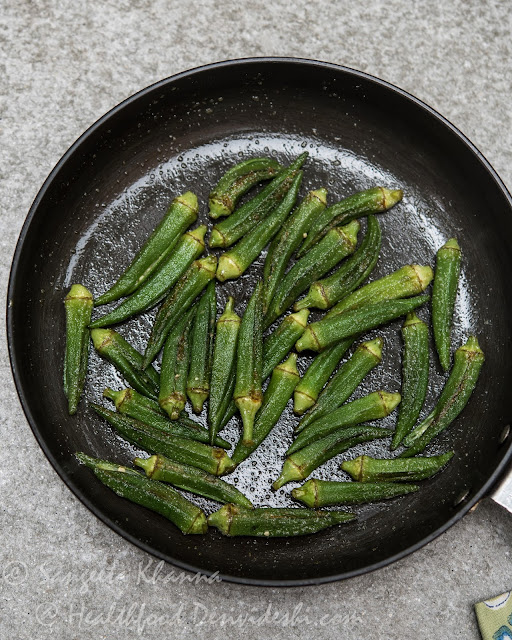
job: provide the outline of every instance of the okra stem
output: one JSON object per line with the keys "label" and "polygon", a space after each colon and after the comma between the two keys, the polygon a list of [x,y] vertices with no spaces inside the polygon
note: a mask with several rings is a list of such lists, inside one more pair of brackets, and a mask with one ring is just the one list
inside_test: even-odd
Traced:
{"label": "okra stem", "polygon": [[79,284],[73,284],[64,301],[66,320],[66,339],[63,380],[64,384],[64,392],[68,400],[68,409],[69,415],[75,415],[84,386],[87,368],[89,348],[89,333],[88,326],[90,322],[93,305],[93,298],[91,293],[83,286]]}
{"label": "okra stem", "polygon": [[190,354],[189,332],[195,313],[194,308],[184,314],[169,334],[164,345],[160,376],[160,387],[158,401],[161,408],[167,413],[171,420],[176,420],[185,407],[186,399],[186,385]]}
{"label": "okra stem", "polygon": [[403,194],[402,190],[392,190],[382,187],[377,187],[357,193],[326,209],[317,217],[310,229],[306,239],[298,252],[300,258],[331,229],[336,226],[347,223],[352,219],[382,212],[388,210],[402,199]]}
{"label": "okra stem", "polygon": [[370,482],[384,482],[419,481],[431,477],[447,464],[455,453],[451,451],[438,456],[401,459],[377,459],[367,456],[360,456],[352,460],[344,461],[341,465],[341,469],[351,475],[354,480],[364,483]]}
{"label": "okra stem", "polygon": [[122,322],[136,314],[150,309],[163,299],[194,261],[203,253],[205,248],[204,239],[207,228],[204,224],[195,229],[182,235],[177,244],[154,273],[133,293],[111,312],[97,319],[91,324],[92,328],[102,327]]}
{"label": "okra stem", "polygon": [[124,472],[138,476],[141,475],[135,470],[125,466],[105,460],[92,457],[82,452],[76,452],[75,455],[79,462],[92,470],[99,469],[107,471],[117,471]]}
{"label": "okra stem", "polygon": [[314,508],[337,505],[353,505],[389,499],[417,491],[419,486],[412,484],[397,484],[382,482],[375,482],[363,484],[352,482],[325,481],[314,478],[309,480],[300,487],[293,489],[291,493],[292,497],[304,503],[309,507]]}
{"label": "okra stem", "polygon": [[300,352],[307,349],[315,351],[321,351],[347,337],[378,327],[406,314],[425,303],[430,297],[425,295],[406,299],[388,300],[347,311],[332,317],[327,316],[317,322],[310,324],[296,344],[296,349]]}
{"label": "okra stem", "polygon": [[268,435],[279,419],[287,404],[300,378],[296,365],[297,355],[293,353],[285,362],[275,367],[272,373],[270,382],[264,394],[262,406],[258,413],[254,424],[252,442],[248,444],[241,440],[237,443],[234,452],[231,456],[233,463],[237,465],[247,458],[263,441]]}
{"label": "okra stem", "polygon": [[415,429],[408,435],[408,442],[413,445],[402,453],[400,457],[410,457],[423,451],[430,442],[453,422],[466,405],[474,389],[484,362],[484,355],[475,336],[470,336],[465,344],[458,348],[455,353],[453,368],[433,412],[432,419],[427,429],[417,438]]}
{"label": "okra stem", "polygon": [[283,537],[311,534],[336,524],[347,522],[354,519],[354,515],[346,512],[336,511],[313,511],[309,509],[293,508],[273,508],[269,507],[250,509],[231,504],[227,504],[217,511],[208,516],[208,524],[215,527],[223,534],[229,536]]}
{"label": "okra stem", "polygon": [[143,368],[146,368],[155,358],[162,347],[169,332],[181,315],[191,307],[196,298],[214,277],[217,265],[217,258],[213,255],[193,262],[193,263],[170,292],[157,313],[144,356]]}
{"label": "okra stem", "polygon": [[187,394],[196,413],[201,413],[203,405],[209,394],[211,369],[213,357],[213,349],[217,308],[215,283],[213,279],[207,286],[206,290],[198,304],[191,336],[191,354],[187,385]]}
{"label": "okra stem", "polygon": [[178,241],[180,235],[197,219],[198,207],[197,197],[192,192],[188,192],[175,198],[161,221],[137,254],[126,270],[110,289],[95,300],[95,304],[99,305],[116,300],[136,290],[156,269],[168,256]]}
{"label": "okra stem", "polygon": [[399,393],[389,393],[381,390],[357,399],[344,405],[327,415],[311,423],[301,431],[287,451],[287,456],[326,436],[343,428],[386,417],[396,408],[400,401],[401,397]]}
{"label": "okra stem", "polygon": [[310,192],[288,219],[284,223],[279,233],[272,242],[268,251],[263,270],[263,280],[265,285],[264,296],[264,310],[266,311],[278,286],[283,278],[291,256],[301,243],[304,235],[308,230],[313,221],[326,207],[327,190],[322,188]]}
{"label": "okra stem", "polygon": [[409,313],[402,328],[402,334],[404,345],[402,368],[402,399],[397,423],[390,450],[396,449],[403,439],[412,429],[420,413],[424,403],[428,387],[429,363],[428,327],[419,319],[415,313]]}
{"label": "okra stem", "polygon": [[[381,336],[376,339],[360,344],[356,349],[350,359],[345,362],[331,379],[318,398],[316,405],[302,418],[295,431],[299,432],[312,423],[321,418],[328,415],[343,404],[352,394],[369,372],[381,362],[383,342]],[[336,344],[315,358],[315,360],[336,347]]]}
{"label": "okra stem", "polygon": [[359,222],[355,220],[344,227],[334,228],[307,254],[301,259],[296,262],[286,275],[277,289],[265,315],[265,328],[269,327],[272,322],[289,308],[301,293],[305,291],[313,282],[326,273],[344,258],[353,253],[357,243],[357,236],[360,226]]}
{"label": "okra stem", "polygon": [[281,169],[280,165],[275,159],[269,158],[253,158],[237,164],[226,172],[221,178],[216,186],[209,195],[209,216],[213,219],[230,215],[234,210],[237,202],[240,197],[254,186],[265,180],[275,177]]}
{"label": "okra stem", "polygon": [[251,446],[254,419],[262,403],[263,398],[262,389],[262,369],[263,349],[262,326],[263,315],[262,282],[259,280],[241,321],[237,347],[236,378],[234,393],[235,403],[241,414],[243,425],[243,443]]}
{"label": "okra stem", "polygon": [[179,488],[204,497],[223,503],[234,503],[252,509],[252,503],[235,487],[219,478],[200,469],[173,461],[159,454],[146,458],[135,458],[134,464],[144,470],[148,478],[171,484]]}
{"label": "okra stem", "polygon": [[433,286],[432,299],[432,322],[436,347],[442,367],[445,372],[449,369],[451,357],[451,326],[459,279],[461,259],[461,250],[456,238],[451,238],[438,250],[436,258],[436,268]]}

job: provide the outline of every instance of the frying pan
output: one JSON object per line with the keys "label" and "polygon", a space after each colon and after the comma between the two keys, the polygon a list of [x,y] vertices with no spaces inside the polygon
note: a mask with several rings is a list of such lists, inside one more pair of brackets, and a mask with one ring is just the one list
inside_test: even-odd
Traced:
{"label": "frying pan", "polygon": [[[509,328],[512,306],[511,198],[491,166],[461,133],[425,104],[393,86],[362,73],[335,65],[299,59],[261,58],[218,63],[168,78],[129,98],[95,123],[60,160],[34,201],[22,231],[13,260],[8,296],[7,324],[11,364],[19,396],[31,428],[52,465],[77,497],[107,525],[141,548],[180,567],[209,574],[217,571],[224,579],[258,585],[306,585],[345,578],[381,567],[423,546],[458,520],[503,478],[512,450],[509,432],[512,349]],[[114,495],[73,458],[76,450],[126,463],[137,452],[87,409],[87,401],[100,401],[103,386],[122,386],[122,380],[91,353],[91,370],[78,414],[69,418],[62,389],[62,370],[64,325],[63,298],[72,282],[81,282],[98,295],[110,285],[157,222],[172,197],[190,188],[199,195],[203,220],[208,192],[225,170],[240,159],[271,153],[286,163],[304,149],[310,151],[301,192],[326,185],[331,203],[357,190],[378,184],[405,189],[404,201],[380,218],[384,245],[373,279],[411,262],[434,265],[435,252],[448,238],[456,235],[463,249],[464,261],[453,330],[454,346],[476,333],[487,358],[475,393],[456,423],[429,448],[431,454],[453,448],[457,454],[446,470],[423,484],[420,492],[389,502],[358,507],[358,521],[310,536],[286,539],[228,539],[211,530],[206,536],[184,536],[164,518]],[[276,494],[269,492],[290,438],[291,414],[287,411],[260,453],[237,471],[237,484],[258,504],[288,504],[289,485]],[[400,321],[378,331],[385,339],[384,361],[358,390],[400,389]],[[261,266],[261,258],[241,279],[220,287],[221,302],[234,293],[241,311]],[[142,350],[151,320],[151,313],[118,329]],[[426,412],[432,407],[445,378],[432,355]],[[345,459],[366,452],[389,456],[387,440],[348,452]],[[342,478],[339,457],[318,475]],[[232,423],[225,436],[235,441],[238,426]],[[420,312],[428,320],[427,307]]]}

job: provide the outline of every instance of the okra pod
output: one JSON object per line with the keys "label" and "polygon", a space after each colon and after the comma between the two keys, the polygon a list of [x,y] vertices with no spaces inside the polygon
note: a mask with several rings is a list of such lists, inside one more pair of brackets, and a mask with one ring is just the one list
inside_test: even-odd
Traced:
{"label": "okra pod", "polygon": [[220,256],[216,276],[219,281],[223,281],[236,278],[243,274],[259,255],[279,229],[289,214],[295,203],[303,175],[302,171],[298,171],[293,180],[289,190],[283,199],[271,213],[257,224],[254,228],[241,238],[233,248]]}
{"label": "okra pod", "polygon": [[268,307],[278,286],[283,278],[291,256],[298,247],[313,221],[326,207],[327,190],[323,188],[310,192],[288,219],[284,223],[279,233],[272,242],[269,248],[264,265],[263,280],[265,284],[264,297],[264,306],[265,312]]}
{"label": "okra pod", "polygon": [[[199,424],[189,419],[183,414],[176,420],[171,421],[156,402],[139,394],[134,389],[125,389],[117,391],[108,388],[103,391],[103,396],[114,402],[117,410],[124,415],[131,417],[162,431],[182,437],[196,440],[200,442],[209,443],[209,432]],[[230,443],[221,438],[217,438],[215,442],[216,446],[230,448]]]}
{"label": "okra pod", "polygon": [[400,402],[401,397],[399,393],[390,393],[380,390],[354,400],[344,405],[311,423],[301,431],[287,451],[287,456],[330,434],[343,428],[386,417],[395,409]]}
{"label": "okra pod", "polygon": [[326,317],[330,318],[344,312],[353,310],[369,304],[375,304],[386,301],[400,299],[420,294],[427,288],[433,277],[432,269],[428,266],[413,265],[405,265],[405,266],[386,276],[371,282],[357,290],[339,302],[327,313]]}
{"label": "okra pod", "polygon": [[460,273],[461,255],[461,249],[456,239],[451,237],[438,251],[436,257],[436,266],[432,296],[432,321],[435,343],[441,365],[445,372],[449,369],[451,358],[451,326]]}
{"label": "okra pod", "polygon": [[262,406],[256,417],[253,432],[252,443],[247,444],[241,439],[237,444],[231,457],[233,464],[237,465],[247,458],[263,441],[268,435],[279,419],[293,393],[295,387],[300,378],[296,365],[297,355],[293,353],[285,362],[275,367],[272,373],[270,382],[264,394]]}
{"label": "okra pod", "polygon": [[324,210],[316,219],[309,230],[308,235],[297,254],[300,258],[331,229],[336,226],[346,223],[356,218],[387,211],[402,199],[403,194],[402,190],[392,190],[382,187],[376,187],[355,194]]}
{"label": "okra pod", "polygon": [[148,452],[155,454],[160,453],[174,461],[196,467],[215,475],[223,475],[233,470],[234,466],[229,456],[224,449],[210,446],[202,442],[166,432],[128,416],[108,410],[98,405],[92,404],[92,408],[102,417],[106,419],[122,437]]}
{"label": "okra pod", "polygon": [[[301,336],[307,325],[307,321],[309,313],[308,309],[303,311],[286,316],[276,330],[265,338],[263,344],[263,363],[262,380],[266,381],[271,374],[274,368],[288,355],[297,339]],[[221,429],[236,414],[236,406],[234,400],[231,400],[227,408],[221,423]]]}
{"label": "okra pod", "polygon": [[313,478],[300,487],[293,489],[291,493],[292,497],[312,508],[316,508],[335,505],[353,505],[389,499],[417,491],[419,486],[412,484],[397,484],[382,482],[375,482],[364,484],[349,482],[326,481]]}
{"label": "okra pod", "polygon": [[219,478],[200,469],[173,461],[159,454],[146,458],[135,458],[134,464],[144,470],[148,478],[154,480],[171,484],[179,488],[204,497],[223,503],[234,503],[252,509],[252,503],[235,487]]}
{"label": "okra pod", "polygon": [[121,322],[137,314],[148,310],[162,300],[194,261],[203,253],[205,248],[204,239],[207,228],[204,224],[193,230],[182,235],[177,245],[152,275],[133,293],[111,312],[97,319],[91,324],[91,328],[103,327]]}
{"label": "okra pod", "polygon": [[330,346],[349,336],[361,333],[387,323],[410,312],[423,304],[429,299],[429,295],[424,295],[406,299],[388,300],[376,304],[372,304],[349,311],[344,312],[332,317],[325,317],[320,321],[310,324],[296,344],[296,349],[300,352],[307,349],[315,351],[321,351]]}
{"label": "okra pod", "polygon": [[76,413],[78,405],[84,386],[87,368],[89,348],[89,333],[88,326],[90,322],[93,305],[93,296],[85,287],[79,284],[73,284],[64,301],[66,320],[66,338],[63,379],[64,385],[64,392],[68,401],[68,411],[71,416]]}
{"label": "okra pod", "polygon": [[298,296],[306,290],[313,282],[326,273],[344,258],[353,253],[357,243],[357,236],[360,226],[359,221],[355,220],[344,227],[334,228],[306,255],[295,263],[286,275],[277,289],[265,315],[265,328],[269,327],[272,322],[291,306]]}
{"label": "okra pod", "polygon": [[162,347],[169,332],[183,313],[189,309],[199,294],[215,276],[218,259],[214,256],[208,256],[193,263],[170,292],[157,313],[144,356],[143,367],[146,368],[155,358]]}
{"label": "okra pod", "polygon": [[261,406],[263,398],[262,389],[262,371],[263,349],[262,327],[263,315],[262,282],[258,281],[252,296],[248,303],[240,325],[237,347],[236,368],[236,380],[234,392],[234,400],[242,418],[243,426],[243,442],[248,445],[252,444],[252,434],[255,416]]}
{"label": "okra pod", "polygon": [[[331,379],[318,398],[316,405],[302,418],[296,429],[298,433],[315,421],[328,415],[343,404],[352,394],[369,372],[380,363],[382,355],[383,338],[379,337],[373,340],[358,345],[351,358],[345,362]],[[334,345],[315,358],[316,359],[334,348],[338,345]]]}
{"label": "okra pod", "polygon": [[378,459],[367,456],[360,456],[352,460],[344,461],[341,465],[341,469],[351,475],[354,480],[364,483],[383,482],[419,481],[431,477],[447,464],[455,453],[451,451],[441,455],[429,457],[419,457],[403,459]]}
{"label": "okra pod", "polygon": [[286,458],[280,476],[272,485],[275,491],[288,482],[295,481],[300,481],[308,477],[317,467],[334,457],[361,443],[377,439],[389,437],[392,433],[389,429],[360,425],[336,431],[295,452]]}
{"label": "okra pod", "polygon": [[198,304],[191,335],[191,353],[187,384],[187,395],[196,413],[201,413],[203,405],[209,394],[211,369],[213,357],[213,348],[217,308],[215,283],[213,279],[207,286],[206,290]]}
{"label": "okra pod", "polygon": [[283,170],[254,198],[243,205],[227,218],[213,227],[209,243],[210,247],[229,247],[246,234],[261,220],[265,218],[282,200],[290,188],[297,171],[301,168],[308,154],[305,152],[293,163],[287,168]]}
{"label": "okra pod", "polygon": [[234,299],[230,296],[225,308],[216,325],[216,331],[211,378],[211,385],[208,414],[210,438],[212,442],[221,428],[221,422],[228,406],[233,396],[235,381],[237,345],[241,319],[234,311]]}
{"label": "okra pod", "polygon": [[282,537],[304,535],[314,533],[331,526],[352,520],[356,517],[348,512],[334,511],[313,511],[309,509],[293,508],[272,508],[268,507],[249,509],[228,503],[208,517],[208,524],[215,527],[223,534],[227,536]]}
{"label": "okra pod", "polygon": [[309,408],[314,406],[321,391],[344,355],[354,342],[354,338],[350,337],[332,346],[316,356],[304,374],[296,388],[294,394],[294,413],[301,415]]}
{"label": "okra pod", "polygon": [[227,171],[221,178],[216,186],[209,195],[209,216],[213,219],[230,215],[234,210],[238,199],[253,187],[263,181],[268,180],[276,176],[281,169],[280,165],[275,159],[269,158],[254,158],[239,163]]}
{"label": "okra pod", "polygon": [[116,300],[135,291],[157,268],[166,258],[174,248],[181,234],[197,219],[198,209],[197,197],[190,192],[186,193],[175,198],[163,218],[128,267],[114,285],[96,300],[94,304],[99,305]]}
{"label": "okra pod", "polygon": [[475,336],[470,336],[465,344],[458,348],[455,353],[453,368],[432,414],[430,423],[425,431],[421,431],[421,422],[417,429],[421,435],[416,435],[416,429],[409,434],[407,444],[410,448],[403,452],[400,457],[410,457],[422,452],[430,442],[453,422],[466,405],[475,387],[481,369],[484,362],[484,355]]}
{"label": "okra pod", "polygon": [[365,281],[373,270],[378,259],[381,245],[381,233],[380,226],[375,216],[371,215],[368,219],[367,231],[360,246],[353,255],[348,258],[331,276],[313,283],[305,297],[295,303],[294,309],[299,310],[303,308],[312,307],[322,309],[328,309],[351,293]]}
{"label": "okra pod", "polygon": [[178,322],[170,332],[164,345],[160,376],[160,387],[158,401],[160,406],[168,415],[171,420],[177,420],[180,414],[184,410],[186,401],[186,386],[190,355],[190,344],[189,337],[191,324],[195,314],[195,308],[191,308]]}
{"label": "okra pod", "polygon": [[423,406],[428,388],[429,364],[428,326],[419,319],[415,313],[409,313],[402,328],[402,335],[404,346],[402,365],[402,400],[399,410],[397,424],[391,445],[391,450],[396,449],[415,424]]}
{"label": "okra pod", "polygon": [[118,333],[111,329],[91,329],[91,337],[95,348],[99,355],[114,365],[123,376],[127,383],[140,393],[155,400],[157,399],[160,382],[160,376],[153,366],[148,367],[145,371],[141,371],[143,356]]}

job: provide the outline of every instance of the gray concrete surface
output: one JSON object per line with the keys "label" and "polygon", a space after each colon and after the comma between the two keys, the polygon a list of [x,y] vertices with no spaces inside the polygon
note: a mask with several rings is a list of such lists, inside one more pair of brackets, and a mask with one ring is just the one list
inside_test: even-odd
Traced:
{"label": "gray concrete surface", "polygon": [[[2,0],[0,15],[0,219],[0,298],[4,301],[11,258],[26,212],[47,174],[72,142],[100,115],[134,92],[159,79],[191,67],[218,60],[245,56],[278,55],[308,57],[339,63],[369,72],[408,90],[444,114],[474,142],[494,166],[507,185],[512,188],[511,3],[470,1],[417,2],[370,0],[364,3],[341,1],[252,2],[107,0]],[[0,638],[194,638],[198,637],[299,638],[390,639],[479,638],[472,603],[512,588],[512,517],[490,502],[484,503],[442,537],[410,557],[376,573],[341,583],[302,589],[257,589],[222,583],[190,582],[190,576],[158,563],[117,536],[86,510],[61,482],[41,452],[23,416],[10,375],[4,332],[0,341],[0,430],[3,453],[0,468]],[[269,624],[270,613],[277,613],[277,623]]]}

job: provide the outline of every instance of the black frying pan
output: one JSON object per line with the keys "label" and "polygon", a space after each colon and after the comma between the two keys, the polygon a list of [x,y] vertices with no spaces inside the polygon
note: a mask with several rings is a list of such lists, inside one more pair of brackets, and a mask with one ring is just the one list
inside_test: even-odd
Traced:
{"label": "black frying pan", "polygon": [[[287,59],[255,59],[215,64],[175,76],[132,96],[93,125],[60,160],[39,193],[25,222],[13,261],[8,297],[8,336],[13,373],[25,414],[43,450],[68,487],[104,522],[136,545],[182,568],[209,573],[217,571],[228,580],[261,585],[293,585],[317,583],[351,576],[386,565],[425,544],[454,523],[496,483],[511,456],[511,441],[503,432],[510,419],[509,398],[512,379],[512,346],[509,333],[512,305],[511,198],[492,168],[464,136],[430,108],[395,87],[361,73],[325,63]],[[405,201],[381,218],[384,246],[374,278],[410,262],[433,264],[435,252],[445,240],[456,234],[465,254],[453,336],[456,347],[470,333],[477,333],[487,358],[476,392],[455,425],[430,448],[431,453],[454,448],[458,455],[443,473],[424,483],[420,492],[388,503],[359,507],[359,521],[310,536],[288,539],[228,539],[213,531],[202,537],[185,537],[163,518],[114,495],[73,459],[75,450],[128,463],[136,450],[114,435],[108,426],[86,409],[87,401],[100,399],[103,386],[123,384],[94,354],[84,399],[76,417],[68,417],[61,384],[64,337],[63,297],[72,282],[82,282],[98,295],[113,281],[176,194],[190,188],[200,196],[203,218],[208,191],[225,169],[241,158],[273,153],[285,163],[305,148],[310,151],[302,192],[325,184],[333,201],[362,188],[378,184],[404,187]],[[274,496],[269,490],[290,437],[290,413],[286,413],[254,465],[250,459],[237,473],[238,483],[258,504],[286,504],[290,484]],[[379,388],[400,389],[399,321],[382,331],[386,340],[384,364],[374,371],[358,393]],[[242,309],[261,262],[237,282],[222,286],[221,299],[234,292]],[[151,315],[120,328],[137,346],[143,347]],[[433,405],[444,379],[436,359],[432,358],[428,409]],[[365,451],[387,453],[387,442],[349,452],[345,459]],[[342,478],[337,458],[321,473]],[[226,434],[234,441],[237,429],[233,424]]]}

